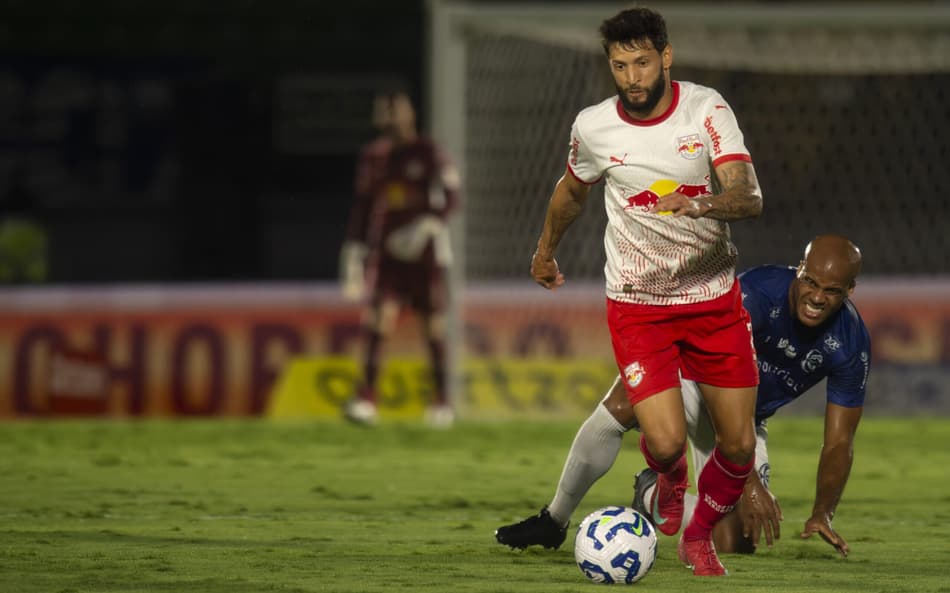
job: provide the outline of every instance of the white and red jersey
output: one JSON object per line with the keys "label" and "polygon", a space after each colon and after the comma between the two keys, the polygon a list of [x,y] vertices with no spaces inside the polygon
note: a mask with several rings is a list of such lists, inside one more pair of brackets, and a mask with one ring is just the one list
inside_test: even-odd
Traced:
{"label": "white and red jersey", "polygon": [[648,212],[661,196],[676,191],[690,197],[712,194],[716,183],[714,167],[731,159],[752,162],[733,112],[718,91],[692,83],[672,81],[672,104],[662,115],[650,120],[634,120],[625,112],[616,96],[581,111],[573,124],[568,163],[569,172],[582,183],[593,184],[605,177],[605,203],[608,219],[604,240],[606,253],[606,295],[615,301],[653,305],[675,305],[711,300],[727,292],[735,280],[736,249],[732,243],[728,224],[714,219],[665,216]]}

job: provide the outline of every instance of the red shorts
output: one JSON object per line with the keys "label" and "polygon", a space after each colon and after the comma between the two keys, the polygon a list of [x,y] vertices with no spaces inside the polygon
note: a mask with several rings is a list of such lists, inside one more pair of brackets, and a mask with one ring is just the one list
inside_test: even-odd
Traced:
{"label": "red shorts", "polygon": [[683,305],[661,306],[622,303],[607,299],[607,312],[616,362],[623,378],[629,400],[634,404],[652,395],[680,385],[680,377],[719,387],[741,388],[758,385],[758,375],[749,316],[742,304],[740,287],[737,280],[727,293],[711,301]]}

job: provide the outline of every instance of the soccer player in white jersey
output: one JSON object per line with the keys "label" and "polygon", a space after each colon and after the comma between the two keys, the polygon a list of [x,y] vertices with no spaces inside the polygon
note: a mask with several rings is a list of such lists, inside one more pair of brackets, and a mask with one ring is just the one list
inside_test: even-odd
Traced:
{"label": "soccer player in white jersey", "polygon": [[633,8],[604,21],[599,31],[618,95],[580,111],[572,127],[567,168],[552,193],[530,272],[541,286],[553,290],[565,282],[553,255],[566,230],[581,212],[592,185],[604,179],[608,222],[605,234],[607,315],[616,360],[631,406],[610,408],[604,400],[580,429],[571,448],[554,499],[537,515],[495,531],[498,542],[520,549],[535,544],[556,549],[564,540],[570,516],[592,483],[610,467],[600,462],[617,456],[624,432],[638,420],[641,428],[640,446],[648,466],[657,473],[657,526],[664,534],[676,534],[681,527],[688,471],[685,455],[686,425],[679,377],[697,382],[718,434],[718,444],[697,481],[699,503],[679,540],[678,557],[699,576],[726,575],[712,542],[712,527],[736,505],[753,464],[755,441],[753,421],[758,379],[750,325],[735,275],[736,250],[731,242],[728,221],[757,217],[762,210],[762,198],[749,153],[731,108],[715,90],[669,78],[674,55],[662,16],[646,8]]}

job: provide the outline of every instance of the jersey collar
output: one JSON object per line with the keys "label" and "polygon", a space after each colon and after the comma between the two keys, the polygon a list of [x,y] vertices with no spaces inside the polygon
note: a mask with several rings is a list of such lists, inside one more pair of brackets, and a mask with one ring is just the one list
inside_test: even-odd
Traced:
{"label": "jersey collar", "polygon": [[616,99],[616,107],[619,117],[624,121],[632,125],[639,126],[652,126],[661,123],[670,117],[677,107],[680,95],[680,87],[678,81],[671,81],[672,93],[672,100],[669,108],[657,117],[645,120],[638,120],[633,118],[625,111],[619,98]]}

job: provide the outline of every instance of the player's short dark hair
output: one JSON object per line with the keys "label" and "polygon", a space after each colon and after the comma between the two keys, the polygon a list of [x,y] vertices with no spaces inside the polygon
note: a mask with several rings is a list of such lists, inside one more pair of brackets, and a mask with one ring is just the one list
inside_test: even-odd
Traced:
{"label": "player's short dark hair", "polygon": [[647,8],[633,8],[624,10],[603,22],[600,27],[599,31],[601,35],[603,49],[609,56],[609,46],[614,43],[618,43],[624,46],[636,46],[638,42],[649,40],[658,52],[662,52],[669,43],[665,20],[660,14]]}
{"label": "player's short dark hair", "polygon": [[400,96],[404,96],[414,103],[412,94],[407,83],[400,78],[389,79],[383,81],[376,87],[376,96],[388,99],[392,99]]}

